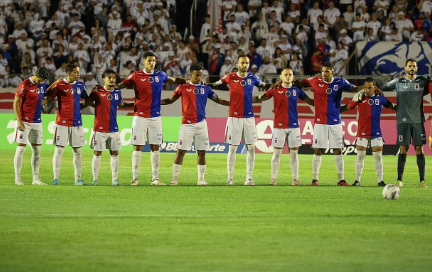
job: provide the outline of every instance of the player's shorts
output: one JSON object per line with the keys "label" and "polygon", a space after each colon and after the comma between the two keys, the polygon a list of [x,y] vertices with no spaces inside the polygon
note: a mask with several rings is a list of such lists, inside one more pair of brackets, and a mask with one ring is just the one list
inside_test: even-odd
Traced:
{"label": "player's shorts", "polygon": [[323,124],[315,124],[314,129],[313,143],[312,147],[315,148],[324,149],[328,148],[339,149],[343,148],[344,144],[342,124],[331,125]]}
{"label": "player's shorts", "polygon": [[60,146],[64,147],[68,144],[68,142],[71,147],[81,147],[85,145],[85,140],[84,136],[83,127],[81,126],[75,126],[71,127],[59,125],[56,124],[53,144],[56,146]]}
{"label": "player's shorts", "polygon": [[119,132],[113,132],[109,133],[101,132],[94,132],[90,143],[90,147],[96,151],[103,151],[106,149],[113,151],[117,151],[121,149],[121,145],[120,136]]}
{"label": "player's shorts", "polygon": [[358,145],[366,148],[370,145],[372,147],[381,147],[384,145],[384,141],[382,137],[374,138],[367,138],[357,137],[356,140],[356,145]]}
{"label": "player's shorts", "polygon": [[143,118],[145,117],[133,116],[132,126],[131,145],[136,145],[140,146],[146,144],[146,139],[148,139],[149,144],[154,145],[160,145],[162,142],[162,126],[161,117]]}
{"label": "player's shorts", "polygon": [[397,144],[399,145],[403,145],[407,146],[411,144],[415,146],[419,146],[427,144],[426,143],[426,134],[425,130],[424,123],[400,123],[402,124],[397,124],[397,134],[398,132],[397,140]]}
{"label": "player's shorts", "polygon": [[272,141],[272,146],[278,148],[283,148],[285,144],[285,142],[288,142],[288,146],[291,148],[295,148],[301,146],[301,137],[300,128],[295,128],[281,129],[275,128],[274,130],[273,128]]}
{"label": "player's shorts", "polygon": [[29,142],[32,144],[42,144],[43,142],[43,135],[42,124],[40,123],[33,123],[23,122],[24,124],[24,131],[22,131],[18,130],[18,123],[19,122],[15,121],[15,137],[14,141],[20,144],[26,144]]}
{"label": "player's shorts", "polygon": [[184,150],[190,150],[192,146],[192,139],[194,139],[195,150],[202,150],[207,151],[209,147],[209,142],[208,129],[206,120],[200,121],[202,122],[191,124],[182,124],[180,128],[177,145],[177,149]]}
{"label": "player's shorts", "polygon": [[226,125],[225,134],[225,142],[231,145],[236,145],[237,147],[242,139],[245,144],[253,144],[257,142],[257,137],[256,126],[254,117],[246,118],[242,118],[228,117]]}

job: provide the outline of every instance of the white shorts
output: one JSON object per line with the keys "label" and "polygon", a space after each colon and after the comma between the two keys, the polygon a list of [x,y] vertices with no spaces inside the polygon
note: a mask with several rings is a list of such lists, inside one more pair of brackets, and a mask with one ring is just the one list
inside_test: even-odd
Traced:
{"label": "white shorts", "polygon": [[367,148],[369,144],[369,142],[371,147],[381,147],[384,145],[384,141],[382,137],[374,138],[365,138],[357,137],[356,140],[356,145],[362,146],[366,148]]}
{"label": "white shorts", "polygon": [[19,122],[15,121],[15,137],[14,141],[20,144],[26,144],[29,142],[32,144],[42,144],[43,142],[43,133],[42,124],[40,123],[33,123],[23,122],[24,124],[24,131],[22,131],[18,130],[18,123]]}
{"label": "white shorts", "polygon": [[106,149],[113,151],[117,151],[121,149],[121,144],[119,132],[103,133],[105,132],[94,132],[94,133],[91,140],[90,147],[96,151],[103,151]]}
{"label": "white shorts", "polygon": [[278,128],[274,129],[273,128],[272,141],[272,146],[278,148],[283,148],[285,144],[285,142],[288,142],[288,147],[293,148],[301,146],[301,137],[300,128],[279,129]]}
{"label": "white shorts", "polygon": [[231,145],[236,145],[237,147],[242,139],[245,144],[252,144],[257,142],[257,137],[256,126],[254,117],[246,118],[242,118],[228,117],[225,132],[225,142]]}
{"label": "white shorts", "polygon": [[68,143],[69,142],[70,147],[81,147],[85,145],[85,140],[84,136],[83,127],[81,126],[77,126],[71,127],[59,125],[56,124],[53,144],[56,146],[60,146],[65,147]]}
{"label": "white shorts", "polygon": [[162,142],[162,126],[161,117],[146,118],[137,116],[134,116],[133,119],[132,126],[131,145],[138,145],[138,146],[146,144],[146,139],[148,139],[149,144],[154,145],[160,145]]}
{"label": "white shorts", "polygon": [[209,142],[208,129],[206,120],[200,121],[202,122],[191,124],[182,124],[180,128],[177,145],[177,149],[184,150],[190,150],[192,146],[192,140],[194,137],[194,142],[195,150],[202,150],[207,151],[209,147]]}
{"label": "white shorts", "polygon": [[343,148],[344,144],[342,124],[333,125],[321,124],[315,124],[314,129],[313,143],[312,147],[321,149],[332,148],[339,149]]}

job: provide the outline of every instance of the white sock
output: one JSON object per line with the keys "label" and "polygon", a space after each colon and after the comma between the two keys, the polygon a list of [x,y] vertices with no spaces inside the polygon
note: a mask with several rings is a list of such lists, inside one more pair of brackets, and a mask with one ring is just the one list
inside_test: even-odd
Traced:
{"label": "white sock", "polygon": [[236,146],[230,145],[227,157],[227,163],[228,179],[233,179],[234,170],[236,162],[236,151],[238,146]]}
{"label": "white sock", "polygon": [[281,149],[274,148],[274,149],[271,161],[271,179],[277,179],[277,177],[280,165],[280,161],[282,153],[283,150]]}
{"label": "white sock", "polygon": [[254,169],[255,157],[255,146],[254,144],[250,144],[248,145],[247,145],[246,164],[246,180],[248,180],[252,179],[253,169]]}
{"label": "white sock", "polygon": [[75,181],[78,181],[82,179],[81,177],[82,171],[82,148],[80,147],[73,147],[73,163],[74,167]]}
{"label": "white sock", "polygon": [[112,172],[112,181],[116,181],[118,180],[119,164],[119,159],[118,155],[112,155],[110,161],[111,168]]}
{"label": "white sock", "polygon": [[362,170],[363,172],[364,164],[364,159],[366,155],[366,150],[357,150],[357,155],[355,172],[356,178],[357,181],[361,182]]}
{"label": "white sock", "polygon": [[160,157],[160,152],[158,151],[152,151],[151,153],[151,157],[152,175],[152,179],[158,179],[159,175],[159,171]]}
{"label": "white sock", "polygon": [[383,166],[382,155],[382,151],[375,151],[377,152],[373,152],[373,154],[375,161],[375,168],[377,176],[378,183],[382,181],[383,181]]}
{"label": "white sock", "polygon": [[299,161],[298,154],[298,150],[290,150],[290,164],[292,175],[293,180],[298,180]]}
{"label": "white sock", "polygon": [[197,165],[198,176],[198,180],[203,180],[205,176],[206,169],[206,165]]}
{"label": "white sock", "polygon": [[27,146],[17,146],[16,148],[16,152],[14,158],[14,163],[15,177],[15,181],[20,180],[21,178],[21,172],[23,160],[23,155],[25,151],[26,147]]}
{"label": "white sock", "polygon": [[338,177],[338,181],[344,180],[344,160],[342,155],[334,155],[334,160],[336,167]]}
{"label": "white sock", "polygon": [[178,180],[178,178],[182,165],[173,163],[173,178],[171,179],[175,180]]}
{"label": "white sock", "polygon": [[101,156],[93,155],[92,164],[92,168],[93,180],[96,181],[98,180],[98,176],[101,162]]}
{"label": "white sock", "polygon": [[39,180],[39,174],[40,162],[41,146],[31,146],[32,148],[32,152],[31,163],[33,175],[33,181]]}
{"label": "white sock", "polygon": [[140,151],[133,151],[132,154],[132,169],[133,179],[138,179],[140,165],[142,152]]}
{"label": "white sock", "polygon": [[53,157],[53,171],[54,179],[59,179],[59,174],[62,161],[62,155],[64,151],[64,147],[58,146],[57,147],[56,145],[55,150]]}
{"label": "white sock", "polygon": [[320,169],[321,162],[322,160],[322,156],[319,156],[314,154],[313,156],[312,165],[313,178],[314,180],[318,180],[319,173]]}

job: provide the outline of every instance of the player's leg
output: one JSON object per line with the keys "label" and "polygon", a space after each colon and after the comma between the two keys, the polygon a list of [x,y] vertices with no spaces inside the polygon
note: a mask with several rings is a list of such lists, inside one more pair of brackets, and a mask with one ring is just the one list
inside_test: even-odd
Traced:
{"label": "player's leg", "polygon": [[425,183],[425,158],[423,149],[423,145],[426,144],[426,134],[425,130],[424,125],[423,123],[419,124],[413,124],[413,135],[412,133],[413,145],[414,145],[417,159],[417,163],[419,174],[420,180],[419,187],[427,187]]}
{"label": "player's leg", "polygon": [[209,142],[208,129],[206,120],[196,124],[195,135],[195,150],[197,150],[198,157],[197,158],[197,166],[198,178],[197,185],[209,185],[209,183],[205,180],[206,164],[206,151],[208,150],[209,146]]}
{"label": "player's leg", "polygon": [[112,180],[111,185],[113,186],[117,186],[121,185],[121,184],[118,179],[119,167],[119,150],[121,150],[121,143],[120,136],[119,132],[113,132],[108,134],[109,137],[106,143],[107,148],[110,150],[110,164],[112,172]]}
{"label": "player's leg", "polygon": [[206,150],[198,150],[197,153],[198,153],[197,162],[197,166],[198,178],[197,185],[209,185],[209,183],[205,180],[206,164]]}
{"label": "player's leg", "polygon": [[73,163],[74,169],[75,181],[74,185],[86,185],[82,179],[82,146],[85,144],[83,128],[82,126],[77,126],[69,128],[70,132],[70,144],[72,148],[73,152]]}
{"label": "player's leg", "polygon": [[98,176],[100,168],[102,151],[97,151],[95,150],[93,155],[92,162],[92,170],[93,180],[92,185],[94,186],[98,185]]}
{"label": "player's leg", "polygon": [[23,131],[19,130],[17,126],[17,122],[15,122],[15,137],[14,141],[17,142],[16,152],[15,153],[14,160],[15,182],[16,185],[24,185],[24,183],[22,183],[21,176],[21,171],[23,162],[23,158],[28,140],[28,136],[30,131],[30,129],[27,123],[24,123],[24,129]]}
{"label": "player's leg", "polygon": [[371,140],[371,145],[375,164],[375,168],[377,176],[377,182],[378,186],[384,186],[386,185],[384,181],[383,180],[383,167],[382,154],[384,141],[383,141],[382,137],[378,137],[380,138],[375,138]]}
{"label": "player's leg", "polygon": [[53,158],[53,176],[54,176],[53,180],[52,185],[58,185],[59,183],[59,179],[60,169],[62,161],[62,157],[64,150],[64,148],[67,144],[69,137],[69,128],[65,126],[57,125],[56,126],[54,136],[53,145],[54,143],[55,147]]}
{"label": "player's leg", "polygon": [[362,172],[364,168],[364,160],[366,155],[366,151],[369,143],[369,139],[367,138],[362,138],[358,137],[356,140],[357,158],[356,157],[355,170],[355,182],[351,185],[354,186],[360,186],[361,184],[361,180]]}
{"label": "player's leg", "polygon": [[290,158],[290,165],[292,174],[293,182],[292,180],[292,185],[303,185],[299,179],[298,175],[299,169],[299,163],[298,152],[299,148],[301,145],[301,137],[300,128],[292,128],[294,129],[290,129],[288,136],[288,142]]}
{"label": "player's leg", "polygon": [[407,124],[403,123],[401,124],[397,124],[397,130],[398,136],[397,143],[399,146],[399,152],[397,169],[398,175],[397,182],[396,186],[397,185],[401,187],[403,186],[403,183],[402,183],[406,159],[409,148],[409,146],[411,143],[412,128],[412,124]]}
{"label": "player's leg", "polygon": [[151,185],[166,185],[159,181],[160,154],[159,147],[162,142],[162,128],[161,117],[156,117],[154,118],[148,118],[149,125],[148,134],[148,138],[150,146],[151,154],[150,153],[152,172],[152,178]]}
{"label": "player's leg", "polygon": [[255,185],[252,178],[255,161],[255,144],[257,140],[257,137],[255,120],[252,116],[251,118],[243,118],[243,136],[247,151],[246,158],[246,178],[245,185]]}
{"label": "player's leg", "polygon": [[333,149],[334,156],[334,160],[337,172],[338,177],[338,181],[337,185],[340,186],[351,186],[345,181],[344,176],[344,161],[342,153],[342,149],[344,144],[342,124],[337,124],[339,125],[333,125],[329,126],[330,130],[329,137],[329,147]]}
{"label": "player's leg", "polygon": [[243,123],[240,118],[228,117],[225,132],[225,142],[229,144],[229,148],[227,156],[227,172],[228,174],[227,185],[234,185],[233,178],[234,170],[236,162],[236,152],[241,139],[243,128]]}
{"label": "player's leg", "polygon": [[132,124],[131,145],[133,145],[132,158],[132,172],[133,178],[130,185],[137,186],[139,183],[138,179],[143,147],[145,145],[147,132],[147,127],[145,122],[145,118],[134,116],[133,119]]}
{"label": "player's leg", "polygon": [[283,150],[283,148],[285,144],[287,136],[287,130],[274,128],[273,130],[272,137],[272,145],[274,149],[271,161],[271,180],[270,185],[277,185],[277,177],[280,166],[280,162]]}
{"label": "player's leg", "polygon": [[314,153],[312,161],[312,167],[313,177],[312,184],[310,185],[314,186],[318,185],[318,181],[320,168],[322,159],[322,156],[325,150],[328,146],[329,140],[329,130],[328,125],[320,124],[315,124],[314,129],[313,143],[312,146],[314,149]]}
{"label": "player's leg", "polygon": [[184,150],[178,149],[174,160],[173,167],[173,171],[172,180],[170,184],[171,185],[178,185],[178,178],[182,165],[184,157],[185,153],[186,155],[186,150]]}
{"label": "player's leg", "polygon": [[111,157],[110,160],[110,164],[112,172],[112,180],[111,185],[114,186],[120,186],[121,184],[118,179],[119,167],[119,151],[110,149],[110,153]]}
{"label": "player's leg", "polygon": [[41,157],[41,146],[43,142],[43,137],[42,124],[40,123],[34,123],[30,125],[33,128],[30,130],[29,137],[29,141],[31,144],[32,151],[31,164],[33,176],[33,179],[32,184],[35,185],[46,185],[45,183],[41,181],[39,177],[39,173]]}

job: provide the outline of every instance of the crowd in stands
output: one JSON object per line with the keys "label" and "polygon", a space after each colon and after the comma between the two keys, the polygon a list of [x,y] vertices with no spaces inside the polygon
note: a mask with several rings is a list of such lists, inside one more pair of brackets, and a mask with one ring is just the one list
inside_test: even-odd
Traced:
{"label": "crowd in stands", "polygon": [[[286,67],[291,67],[295,75],[314,74],[320,71],[321,62],[333,61],[337,75],[346,75],[347,61],[357,41],[430,41],[432,0],[377,0],[338,0],[309,1],[303,0],[199,0],[201,4],[208,7],[211,1],[217,1],[222,10],[222,33],[210,32],[210,11],[198,13],[196,20],[198,27],[189,33],[179,32],[173,19],[176,14],[176,2],[188,3],[192,1],[156,0],[0,0],[0,87],[17,86],[24,79],[30,76],[37,67],[45,67],[52,73],[52,79],[64,77],[67,64],[72,63],[79,65],[82,79],[90,86],[100,82],[103,71],[107,68],[115,70],[121,78],[126,78],[133,70],[142,69],[142,55],[149,50],[157,54],[158,68],[175,77],[187,77],[191,63],[200,63],[206,68],[203,75],[220,77],[234,70],[239,55],[247,55],[251,62],[251,71],[260,75],[276,74]],[[189,18],[189,14],[180,14],[184,18]]]}

